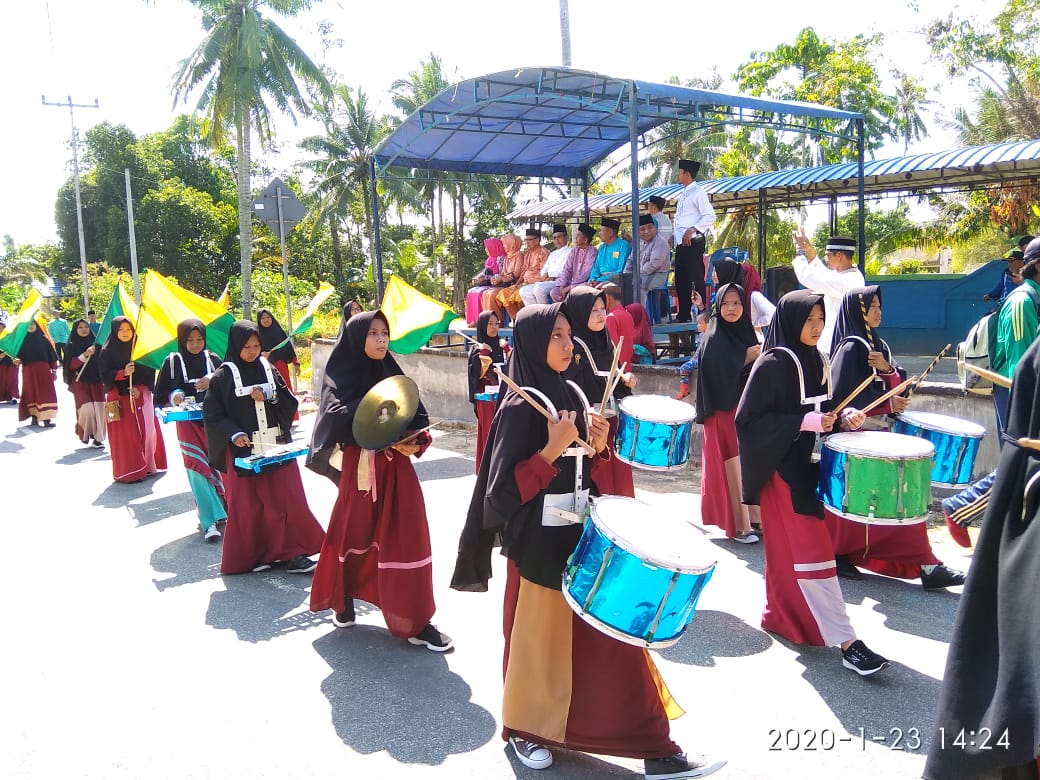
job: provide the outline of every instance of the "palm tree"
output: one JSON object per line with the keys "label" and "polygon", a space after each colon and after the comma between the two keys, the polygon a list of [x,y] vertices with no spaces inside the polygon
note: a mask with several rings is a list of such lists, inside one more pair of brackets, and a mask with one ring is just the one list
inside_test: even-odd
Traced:
{"label": "palm tree", "polygon": [[331,88],[324,74],[285,32],[262,12],[265,6],[284,16],[294,16],[312,5],[312,0],[189,0],[203,12],[202,24],[205,34],[203,41],[181,64],[174,83],[174,101],[184,99],[198,87],[202,88],[196,110],[205,113],[208,139],[217,148],[224,144],[230,127],[234,129],[237,148],[238,209],[241,259],[243,315],[248,318],[251,312],[252,225],[250,176],[251,156],[251,131],[256,130],[261,146],[269,146],[273,138],[271,113],[267,104],[268,100],[296,121],[294,110],[308,115],[310,107],[296,80],[309,83],[323,94],[330,94]]}
{"label": "palm tree", "polygon": [[925,110],[935,102],[925,98],[926,89],[905,72],[895,71],[894,74],[898,81],[895,94],[895,128],[897,137],[904,141],[904,155],[906,155],[911,141],[918,141],[927,135],[927,129],[919,110]]}

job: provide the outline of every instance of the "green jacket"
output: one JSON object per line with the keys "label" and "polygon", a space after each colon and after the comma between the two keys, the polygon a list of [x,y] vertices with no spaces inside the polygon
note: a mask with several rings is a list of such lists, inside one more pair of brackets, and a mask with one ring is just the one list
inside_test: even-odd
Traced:
{"label": "green jacket", "polygon": [[997,315],[997,336],[996,349],[991,361],[993,369],[1009,379],[1013,378],[1014,371],[1020,359],[1036,338],[1038,333],[1038,309],[1040,309],[1040,283],[1032,279],[1027,279],[1007,296]]}

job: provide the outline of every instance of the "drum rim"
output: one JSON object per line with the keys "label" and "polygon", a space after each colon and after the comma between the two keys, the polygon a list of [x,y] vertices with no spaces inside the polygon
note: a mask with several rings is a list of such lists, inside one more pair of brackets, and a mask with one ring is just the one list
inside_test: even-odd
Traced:
{"label": "drum rim", "polygon": [[[934,444],[928,440],[920,437],[886,431],[856,431],[854,432],[843,432],[827,436],[823,441],[822,446],[837,453],[867,456],[887,460],[913,461],[934,458],[935,450]],[[856,436],[860,434],[881,434],[886,437],[897,436],[926,444],[931,449],[927,452],[916,454],[905,454],[883,453],[852,447],[842,447],[840,442],[836,442],[836,437],[845,436]]]}
{"label": "drum rim", "polygon": [[667,648],[675,645],[683,636],[689,623],[683,626],[681,631],[674,638],[646,640],[627,634],[604,622],[590,613],[583,610],[571,594],[567,586],[565,573],[561,588],[565,601],[576,615],[594,628],[618,640],[630,645],[646,648]]}
{"label": "drum rim", "polygon": [[[657,394],[642,394],[628,396],[622,399],[618,405],[619,412],[624,413],[633,418],[636,419],[659,424],[674,425],[679,425],[687,423],[692,423],[696,416],[696,411],[692,406],[676,399],[668,396]],[[659,398],[688,407],[690,411],[688,417],[676,420],[666,420],[660,419],[650,416],[641,416],[629,411],[624,410],[626,403],[638,398],[640,399]]]}
{"label": "drum rim", "polygon": [[914,525],[927,522],[928,517],[928,513],[907,518],[899,519],[862,516],[842,511],[823,502],[826,509],[836,516],[852,521],[867,525],[897,526],[910,525]]}
{"label": "drum rim", "polygon": [[689,459],[688,453],[686,460],[671,466],[651,466],[631,460],[620,454],[615,450],[613,454],[620,460],[628,465],[645,470],[666,472],[667,471],[677,471],[685,468]]}
{"label": "drum rim", "polygon": [[697,566],[667,561],[646,554],[642,551],[635,549],[635,545],[629,540],[623,537],[615,530],[598,521],[599,516],[596,512],[597,505],[605,498],[633,501],[643,505],[648,509],[652,509],[650,505],[631,497],[611,495],[597,497],[590,505],[590,520],[599,532],[603,534],[609,541],[617,545],[627,553],[642,561],[682,574],[703,575],[715,569],[717,565],[717,559],[706,566]]}
{"label": "drum rim", "polygon": [[[907,411],[896,415],[896,419],[924,430],[976,439],[981,439],[985,437],[986,433],[986,428],[979,424],[969,420],[965,420],[948,415],[932,412],[908,410]],[[964,431],[956,431],[927,424],[923,421],[917,421],[907,415],[923,415],[921,414],[961,421],[973,426],[982,433],[971,433]]]}

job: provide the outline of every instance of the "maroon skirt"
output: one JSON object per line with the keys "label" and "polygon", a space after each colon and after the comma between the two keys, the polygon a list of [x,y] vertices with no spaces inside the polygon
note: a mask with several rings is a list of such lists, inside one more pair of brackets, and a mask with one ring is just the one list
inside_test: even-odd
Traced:
{"label": "maroon skirt", "polygon": [[725,465],[725,461],[738,457],[734,410],[716,411],[703,424],[701,507],[701,522],[723,528],[727,537],[732,538],[737,534]]}
{"label": "maroon skirt", "polygon": [[615,438],[618,426],[618,416],[608,416],[609,430],[607,447],[611,454],[609,459],[598,466],[595,473],[594,481],[600,495],[613,495],[630,497],[635,498],[633,474],[631,466],[615,456]]}
{"label": "maroon skirt", "polygon": [[45,362],[22,363],[22,392],[19,401],[19,421],[23,421],[32,417],[42,420],[55,419],[57,412],[57,398],[53,370],[49,364]]}
{"label": "maroon skirt", "polygon": [[[272,365],[282,377],[290,393],[295,394],[294,385],[292,381],[288,365],[285,361],[278,360],[272,363]],[[293,420],[297,421],[300,419],[298,411],[294,415]]]}
{"label": "maroon skirt", "polygon": [[475,472],[479,472],[480,465],[485,447],[486,447],[491,425],[495,414],[497,403],[493,401],[487,401],[475,400],[477,423],[475,462]]}
{"label": "maroon skirt", "polygon": [[107,422],[107,431],[113,470],[113,479],[118,482],[129,483],[136,482],[167,468],[165,445],[157,418],[155,417],[151,391],[144,386],[136,386],[140,394],[131,408],[130,397],[119,395],[116,389],[109,390],[106,398],[108,402],[119,401],[119,420]]}
{"label": "maroon skirt", "polygon": [[932,550],[927,532],[927,523],[891,526],[866,524],[842,518],[825,509],[824,520],[832,540],[835,555],[846,555],[854,565],[863,567],[880,574],[901,579],[916,579],[921,575],[921,565],[936,565],[941,563]]}
{"label": "maroon skirt", "polygon": [[18,366],[11,364],[0,364],[0,402],[7,402],[15,400],[19,397]]}

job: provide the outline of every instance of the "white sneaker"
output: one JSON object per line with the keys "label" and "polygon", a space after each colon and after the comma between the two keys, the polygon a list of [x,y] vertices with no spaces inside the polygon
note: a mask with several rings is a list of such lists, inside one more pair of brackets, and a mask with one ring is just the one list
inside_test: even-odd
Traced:
{"label": "white sneaker", "polygon": [[509,741],[514,750],[519,761],[525,766],[531,769],[538,770],[545,769],[551,766],[553,762],[552,754],[547,748],[539,744],[525,740],[519,737],[511,737]]}
{"label": "white sneaker", "polygon": [[221,538],[221,534],[216,525],[212,525],[205,531],[204,535],[204,539],[211,542],[217,540]]}

